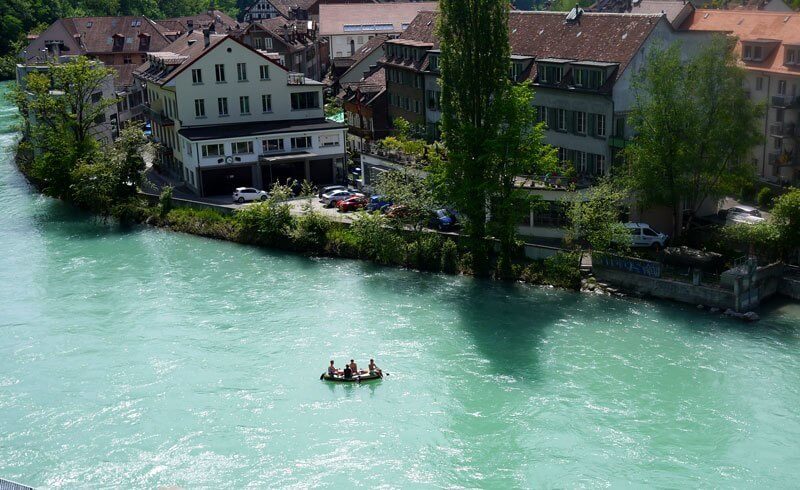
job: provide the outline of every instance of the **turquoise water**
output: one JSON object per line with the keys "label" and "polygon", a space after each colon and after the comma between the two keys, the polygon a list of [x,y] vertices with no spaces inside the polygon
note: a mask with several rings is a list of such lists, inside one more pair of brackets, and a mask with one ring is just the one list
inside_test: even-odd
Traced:
{"label": "turquoise water", "polygon": [[[307,258],[141,227],[125,228],[103,223],[33,192],[11,165],[12,109],[0,109],[0,355],[0,477],[44,487],[332,487],[375,486],[405,488],[462,487],[671,487],[796,488],[800,464],[800,308],[774,304],[759,324],[747,325],[671,304],[622,300],[523,286],[381,268],[354,261]],[[372,355],[390,375],[379,383],[350,386],[327,384],[318,380],[329,359],[366,361]]]}

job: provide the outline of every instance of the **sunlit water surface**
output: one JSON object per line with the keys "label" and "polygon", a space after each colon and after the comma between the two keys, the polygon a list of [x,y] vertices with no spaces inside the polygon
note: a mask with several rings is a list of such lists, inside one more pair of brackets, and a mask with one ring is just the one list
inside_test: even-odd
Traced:
{"label": "sunlit water surface", "polygon": [[[763,321],[749,326],[677,305],[591,296],[554,290],[381,268],[354,261],[309,258],[140,227],[126,229],[100,222],[32,191],[12,166],[13,110],[7,104],[0,109],[0,369],[0,476],[43,487],[266,487],[582,487],[611,486],[797,488],[800,471],[800,310],[780,303],[764,311]],[[372,355],[390,375],[380,383],[347,386],[327,384],[317,379],[329,359],[366,361]]]}

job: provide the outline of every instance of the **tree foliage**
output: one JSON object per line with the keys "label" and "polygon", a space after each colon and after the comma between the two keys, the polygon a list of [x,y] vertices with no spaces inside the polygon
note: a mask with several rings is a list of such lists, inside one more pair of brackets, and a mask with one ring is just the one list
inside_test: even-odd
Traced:
{"label": "tree foliage", "polygon": [[399,224],[409,225],[418,231],[425,225],[431,212],[435,208],[436,202],[431,187],[428,181],[419,175],[408,170],[404,169],[384,172],[378,176],[375,186],[377,193],[389,200],[396,206],[403,206],[404,212],[398,214],[396,220]]}
{"label": "tree foliage", "polygon": [[647,61],[634,83],[636,101],[630,121],[636,135],[626,154],[627,166],[626,178],[629,187],[642,207],[661,205],[669,207],[673,214],[674,236],[680,237],[683,210],[697,211],[706,200],[718,198],[735,191],[754,177],[754,170],[746,157],[750,149],[761,140],[756,120],[763,109],[751,101],[743,88],[744,70],[737,65],[728,40],[719,36],[696,57],[688,61],[682,59],[680,45],[673,45],[665,50],[657,49],[647,54]]}
{"label": "tree foliage", "polygon": [[790,191],[776,198],[774,202],[774,206],[772,210],[772,222],[776,228],[782,246],[788,255],[795,254],[795,259],[800,259],[800,189],[793,187]]}
{"label": "tree foliage", "polygon": [[627,193],[611,180],[601,180],[598,184],[588,189],[585,194],[575,193],[571,201],[567,203],[566,213],[569,223],[565,236],[566,241],[580,247],[587,246],[594,250],[602,251],[613,250],[622,251],[630,247],[630,233],[620,221],[620,212],[627,199]]}
{"label": "tree foliage", "polygon": [[439,176],[442,182],[439,188],[447,190],[447,201],[456,206],[465,218],[465,231],[468,236],[468,246],[474,261],[473,268],[477,274],[487,273],[486,218],[490,182],[487,173],[492,157],[487,142],[498,130],[497,108],[494,103],[503,91],[509,71],[508,14],[509,4],[500,0],[443,0],[439,5],[440,12],[437,32],[441,49],[440,63],[442,92],[442,129],[448,155],[440,170]]}

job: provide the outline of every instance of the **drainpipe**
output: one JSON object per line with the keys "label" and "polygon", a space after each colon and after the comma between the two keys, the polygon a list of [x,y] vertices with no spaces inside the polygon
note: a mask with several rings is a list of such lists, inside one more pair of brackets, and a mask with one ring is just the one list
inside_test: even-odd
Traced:
{"label": "drainpipe", "polygon": [[764,118],[764,134],[765,136],[762,153],[762,162],[761,177],[765,179],[766,177],[765,172],[767,161],[768,139],[768,126],[771,95],[771,76],[767,76],[767,96],[766,101],[767,101],[765,113]]}

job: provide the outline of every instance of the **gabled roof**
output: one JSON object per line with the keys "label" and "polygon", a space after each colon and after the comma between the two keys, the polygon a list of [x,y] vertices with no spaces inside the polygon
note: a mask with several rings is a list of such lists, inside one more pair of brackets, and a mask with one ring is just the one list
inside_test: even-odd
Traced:
{"label": "gabled roof", "polygon": [[[262,29],[287,47],[289,51],[299,51],[315,43],[309,32],[307,24],[311,21],[301,20],[290,20],[281,16],[269,19],[261,19],[252,21],[243,31],[243,33],[257,29]],[[290,31],[293,35],[289,35]]]}
{"label": "gabled roof", "polygon": [[343,85],[338,97],[342,100],[357,103],[365,105],[369,105],[386,90],[385,68],[381,67],[372,67],[360,81],[348,83]]}
{"label": "gabled roof", "polygon": [[239,27],[239,23],[234,19],[222,11],[214,10],[193,15],[176,17],[159,20],[155,21],[168,31],[187,32],[191,29],[201,29],[209,26],[214,23],[216,32],[222,33]]}
{"label": "gabled roof", "polygon": [[317,4],[319,0],[267,0],[283,17],[289,18],[291,9],[295,8],[303,11],[307,11]]}
{"label": "gabled roof", "polygon": [[[592,61],[618,64],[617,77],[621,74],[660,21],[666,21],[662,14],[590,13],[584,13],[577,22],[565,22],[565,12],[523,11],[511,11],[509,15],[509,40],[512,54],[541,58],[549,58],[582,61]],[[437,12],[421,12],[398,39],[388,42],[399,43],[414,41],[421,45],[432,46],[428,49],[439,49],[439,42],[435,34]],[[423,59],[410,68],[423,69],[427,61]]]}
{"label": "gabled roof", "polygon": [[262,53],[247,46],[240,41],[228,35],[211,35],[209,39],[209,47],[204,47],[204,33],[195,30],[180,38],[171,44],[162,52],[149,53],[149,56],[162,61],[161,63],[148,61],[135,70],[135,74],[144,79],[162,86],[177,76],[206,54],[212,51],[224,41],[229,39],[273,64],[285,71],[287,69]]}
{"label": "gabled roof", "polygon": [[785,45],[800,45],[800,13],[776,13],[760,11],[740,10],[724,10],[698,9],[682,24],[682,29],[693,31],[718,31],[729,32],[738,38],[736,50],[741,55],[741,41],[762,41],[771,40],[780,42],[779,46],[775,49],[762,61],[746,61],[741,63],[748,69],[778,73],[790,73],[800,76],[800,67],[790,68],[784,65]]}
{"label": "gabled roof", "polygon": [[340,77],[341,78],[345,76],[353,70],[355,69],[359,69],[358,65],[363,59],[367,57],[377,49],[381,48],[385,41],[389,39],[389,35],[377,35],[370,39],[350,57],[348,57],[352,64],[350,66]]}
{"label": "gabled roof", "polygon": [[[320,36],[326,36],[344,34],[366,35],[390,32],[400,33],[404,24],[409,24],[420,11],[433,10],[439,7],[437,2],[398,2],[394,3],[369,3],[319,4],[319,18]],[[391,25],[391,28],[353,31],[345,30],[345,25],[362,26]]]}
{"label": "gabled roof", "polygon": [[[141,53],[139,40],[141,36],[148,36],[150,40],[147,50],[157,50],[169,44],[164,28],[153,21],[143,16],[119,16],[117,17],[76,17],[60,19],[55,23],[61,23],[65,30],[78,42],[82,52],[86,54],[113,53]],[[114,36],[123,38],[122,49],[114,50],[113,40]]]}

